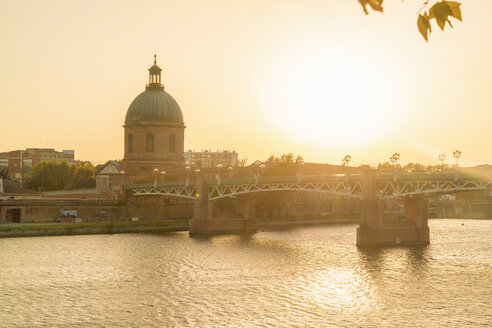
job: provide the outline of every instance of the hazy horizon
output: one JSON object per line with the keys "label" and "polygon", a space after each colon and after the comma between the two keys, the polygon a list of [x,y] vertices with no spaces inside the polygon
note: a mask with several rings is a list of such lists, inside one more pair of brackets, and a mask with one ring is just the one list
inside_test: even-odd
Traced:
{"label": "hazy horizon", "polygon": [[417,162],[437,165],[440,152],[447,155],[447,163],[455,163],[452,153],[456,148],[464,152],[460,164],[465,166],[492,163],[492,151],[482,146],[490,138],[492,69],[492,45],[487,32],[492,32],[492,24],[487,16],[492,7],[491,1],[462,1],[463,21],[442,32],[435,26],[427,44],[418,32],[415,15],[422,1],[385,1],[385,14],[373,13],[365,16],[356,0],[268,1],[253,0],[228,2],[211,0],[207,2],[193,1],[172,2],[152,1],[137,4],[129,1],[69,2],[6,1],[1,3],[0,35],[4,49],[0,54],[0,106],[2,110],[0,151],[40,147],[75,150],[76,159],[102,162],[123,157],[123,125],[126,111],[132,100],[144,90],[154,53],[161,68],[165,88],[176,100],[182,109],[186,126],[185,149],[229,149],[238,152],[240,158],[248,158],[248,163],[289,152],[303,156],[306,162],[338,164],[346,153],[352,156],[351,165],[372,164],[388,161],[391,153],[400,152],[400,163]]}

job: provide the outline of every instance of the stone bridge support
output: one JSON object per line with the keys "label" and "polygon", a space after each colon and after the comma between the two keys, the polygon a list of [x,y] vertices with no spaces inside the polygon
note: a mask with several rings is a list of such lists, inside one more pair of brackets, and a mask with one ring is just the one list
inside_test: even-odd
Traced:
{"label": "stone bridge support", "polygon": [[194,211],[192,219],[190,221],[190,234],[215,234],[238,233],[247,233],[256,232],[258,229],[257,222],[255,216],[255,202],[253,197],[248,197],[242,200],[241,209],[242,207],[243,218],[213,218],[213,204],[208,198],[208,188],[206,182],[202,179],[197,179],[196,192],[194,204]]}
{"label": "stone bridge support", "polygon": [[374,171],[369,171],[364,174],[363,181],[363,197],[361,203],[361,218],[360,225],[357,229],[357,246],[387,246],[398,245],[429,244],[429,230],[427,222],[428,217],[427,204],[426,200],[418,198],[407,198],[404,203],[405,209],[405,220],[393,219],[387,222],[384,219],[384,200],[380,200],[377,193],[376,183],[377,181]]}

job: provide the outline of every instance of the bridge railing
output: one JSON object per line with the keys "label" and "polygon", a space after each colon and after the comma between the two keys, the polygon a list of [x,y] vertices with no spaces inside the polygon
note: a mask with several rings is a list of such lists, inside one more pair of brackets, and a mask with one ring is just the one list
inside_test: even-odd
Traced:
{"label": "bridge railing", "polygon": [[[335,175],[313,175],[285,176],[269,177],[265,176],[231,177],[221,177],[220,184],[225,185],[252,184],[278,183],[315,182],[332,182],[336,183],[341,182],[362,182],[363,178],[362,174],[339,174]],[[399,173],[398,175],[390,174],[376,174],[376,182],[381,183],[394,182],[441,181],[483,180],[476,176],[470,174],[444,173]],[[157,185],[153,182],[125,185],[125,189],[147,188],[151,188],[155,186],[160,187],[186,186],[186,181],[167,181],[165,182],[157,182]],[[217,179],[207,179],[206,182],[210,186],[219,184]],[[193,186],[196,184],[196,180],[194,179],[188,182],[188,185]]]}

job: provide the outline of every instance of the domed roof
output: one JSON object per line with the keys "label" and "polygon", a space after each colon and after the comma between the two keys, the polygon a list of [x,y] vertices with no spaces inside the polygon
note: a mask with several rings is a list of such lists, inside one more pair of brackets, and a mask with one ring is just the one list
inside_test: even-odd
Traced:
{"label": "domed roof", "polygon": [[158,66],[155,64],[150,68],[149,67],[149,71],[157,71],[159,72],[163,70]]}
{"label": "domed roof", "polygon": [[146,90],[136,97],[130,105],[126,113],[125,122],[164,122],[179,123],[183,124],[183,116],[180,107],[171,95],[164,91],[164,87],[161,83],[161,70],[156,61],[156,55],[154,55],[154,64],[149,70],[149,83],[146,88]]}
{"label": "domed roof", "polygon": [[164,122],[183,123],[183,116],[179,106],[172,96],[163,90],[157,90],[147,89],[135,98],[128,108],[125,119],[126,122],[133,121],[143,121]]}

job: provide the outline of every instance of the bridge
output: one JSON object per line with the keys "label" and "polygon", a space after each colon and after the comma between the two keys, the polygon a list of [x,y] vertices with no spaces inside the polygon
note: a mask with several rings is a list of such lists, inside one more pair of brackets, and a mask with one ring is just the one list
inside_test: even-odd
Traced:
{"label": "bridge", "polygon": [[[188,181],[133,185],[124,186],[134,197],[157,196],[174,197],[194,200],[194,215],[191,221],[190,233],[234,232],[255,230],[257,226],[254,216],[254,197],[240,197],[247,194],[251,196],[266,192],[281,192],[285,191],[308,192],[337,195],[361,200],[361,219],[357,234],[357,245],[429,244],[427,197],[435,195],[492,189],[492,182],[469,175],[455,173],[439,174],[403,174],[383,175],[369,169],[365,174],[318,176],[306,176],[264,177],[260,176],[231,178],[208,180],[199,177],[193,184]],[[214,201],[229,197],[236,197],[243,209],[243,219],[214,219],[210,204]],[[384,202],[392,199],[399,199],[404,201],[406,221],[399,226],[386,227],[383,221]]]}

